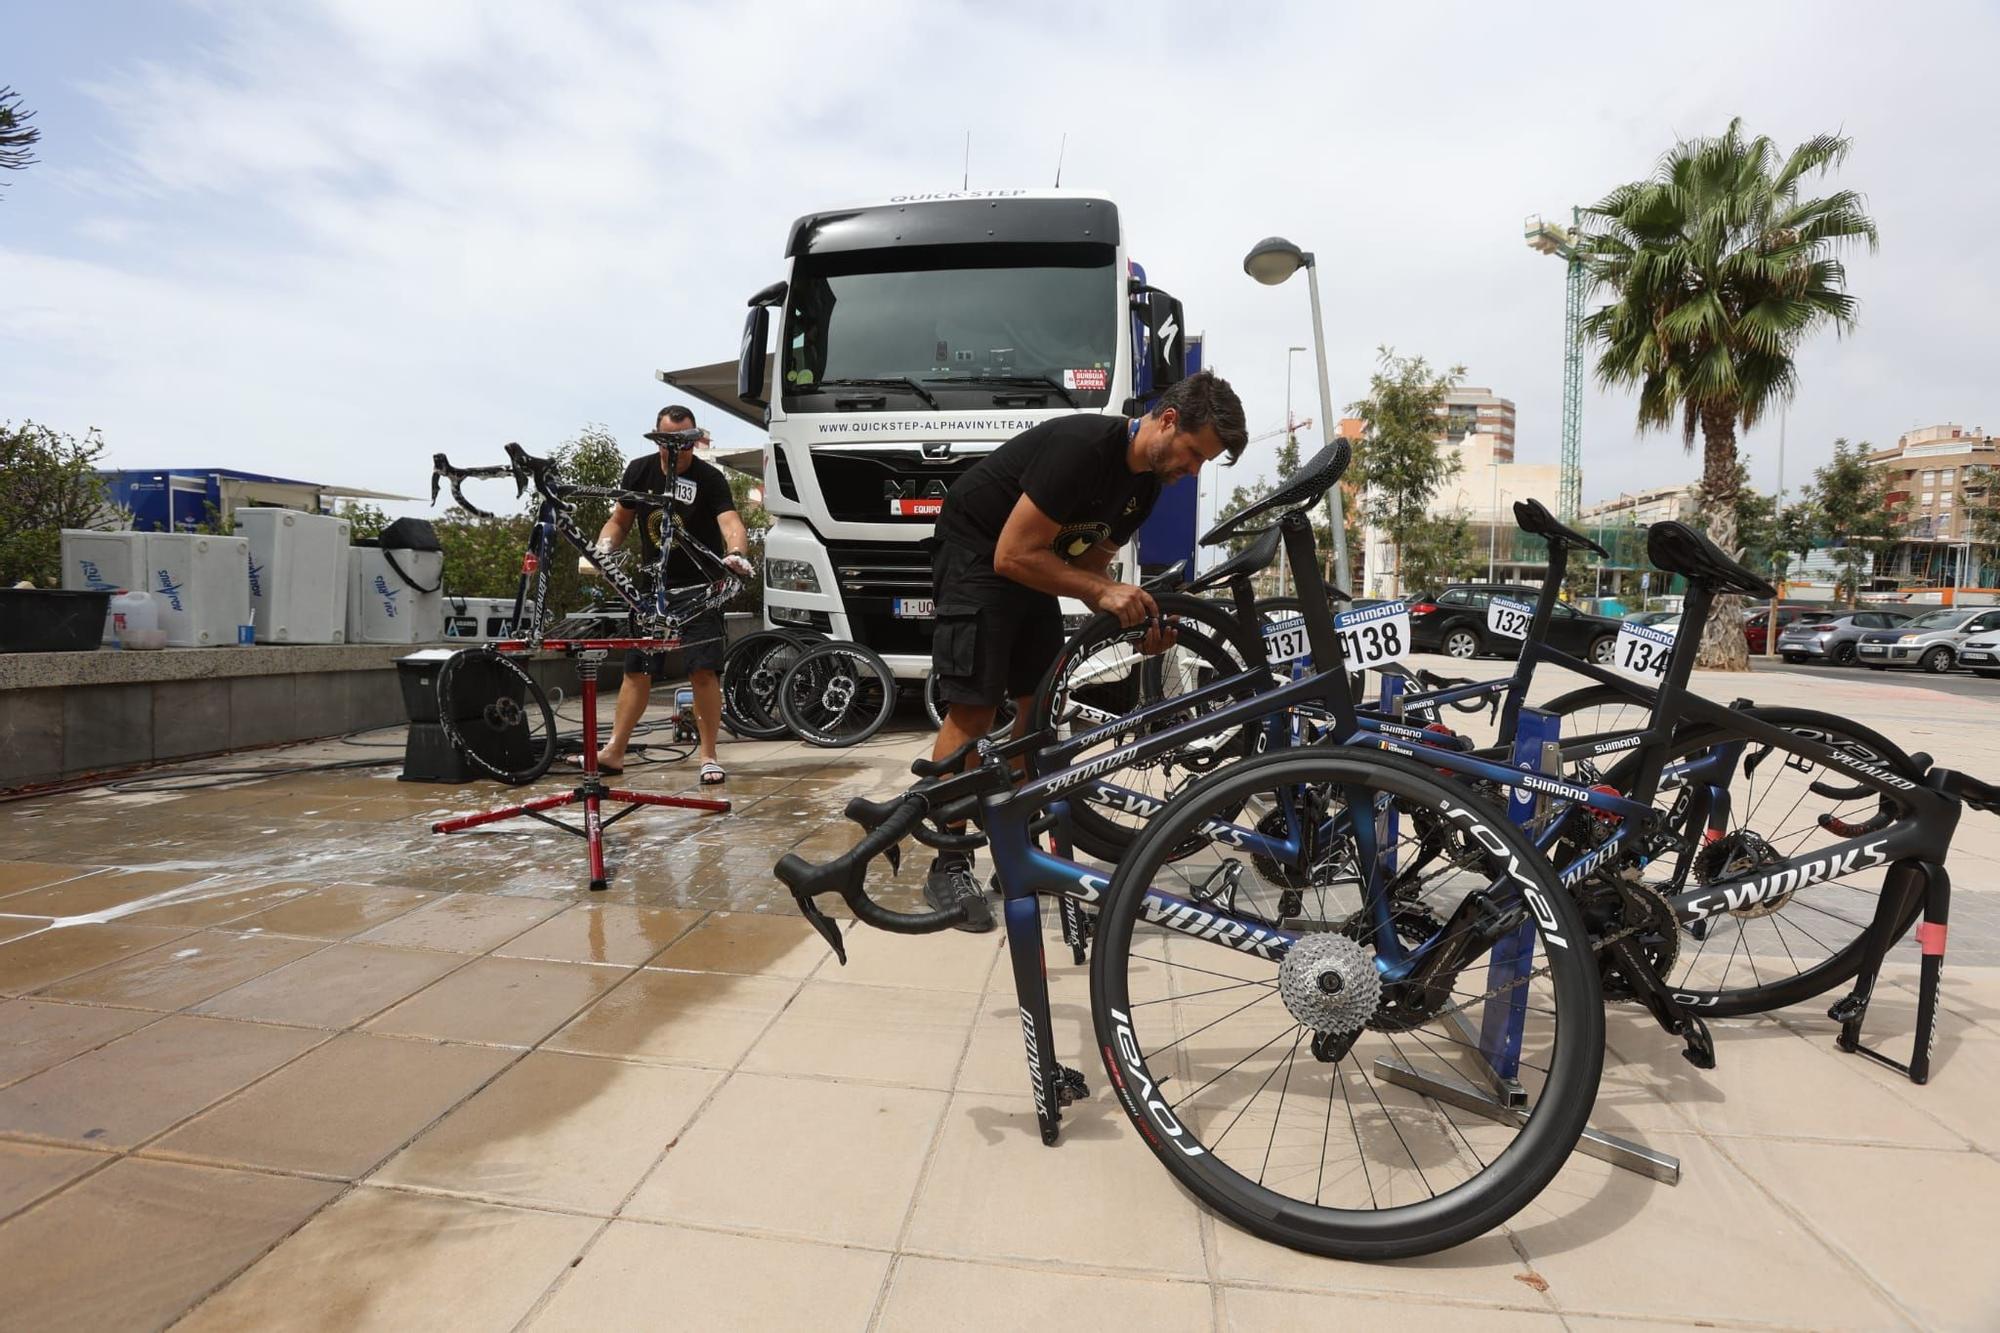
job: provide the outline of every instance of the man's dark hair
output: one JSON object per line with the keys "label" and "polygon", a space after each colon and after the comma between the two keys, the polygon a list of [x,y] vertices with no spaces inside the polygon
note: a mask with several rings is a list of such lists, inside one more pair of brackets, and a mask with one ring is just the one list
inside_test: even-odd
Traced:
{"label": "man's dark hair", "polygon": [[662,418],[691,427],[697,425],[693,410],[681,404],[671,404],[660,409],[656,416],[656,427]]}
{"label": "man's dark hair", "polygon": [[1168,408],[1176,409],[1179,430],[1195,432],[1212,425],[1232,464],[1240,458],[1248,442],[1245,414],[1239,398],[1227,382],[1209,371],[1203,370],[1178,382],[1167,389],[1149,414],[1156,417]]}

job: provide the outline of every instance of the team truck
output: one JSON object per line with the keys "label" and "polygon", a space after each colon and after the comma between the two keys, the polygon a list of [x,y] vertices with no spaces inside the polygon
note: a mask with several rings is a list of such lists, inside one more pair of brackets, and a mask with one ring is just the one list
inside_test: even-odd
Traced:
{"label": "team truck", "polygon": [[[881,204],[810,213],[794,222],[786,245],[788,276],[750,297],[731,410],[755,410],[768,430],[763,504],[773,521],[764,541],[765,616],[771,625],[813,628],[875,649],[902,678],[929,674],[934,603],[930,539],[948,487],[986,453],[1041,420],[1076,411],[1135,414],[1199,364],[1199,340],[1187,337],[1181,305],[1128,258],[1118,207],[1103,196],[1007,189],[902,195]],[[1148,524],[1115,560],[1110,573],[1126,580],[1192,553],[1196,486],[1168,487]],[[688,372],[661,378],[694,389]],[[1064,611],[1079,617],[1088,609],[1068,602]]]}

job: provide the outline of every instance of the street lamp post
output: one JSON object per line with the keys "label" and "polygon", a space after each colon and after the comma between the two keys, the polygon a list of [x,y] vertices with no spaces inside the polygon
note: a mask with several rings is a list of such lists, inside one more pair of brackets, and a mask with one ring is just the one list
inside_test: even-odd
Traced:
{"label": "street lamp post", "polygon": [[[1312,314],[1321,406],[1321,424],[1323,443],[1331,444],[1336,427],[1330,395],[1321,311],[1314,256],[1281,237],[1270,237],[1257,243],[1243,259],[1244,272],[1266,286],[1284,283],[1302,266],[1307,272]],[[1329,520],[1334,551],[1336,582],[1341,589],[1353,594],[1340,492],[1342,488],[1338,484],[1328,491]]]}
{"label": "street lamp post", "polygon": [[[1295,434],[1292,404],[1292,389],[1293,355],[1308,350],[1302,347],[1288,346],[1286,402],[1286,440],[1288,445],[1295,443]],[[1289,595],[1289,570],[1287,553],[1281,548],[1279,555],[1279,593],[1281,597]]]}

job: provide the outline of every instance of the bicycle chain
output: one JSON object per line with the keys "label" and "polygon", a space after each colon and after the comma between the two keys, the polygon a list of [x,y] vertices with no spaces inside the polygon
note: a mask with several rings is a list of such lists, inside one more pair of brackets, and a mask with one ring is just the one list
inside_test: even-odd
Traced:
{"label": "bicycle chain", "polygon": [[[1537,969],[1519,978],[1492,988],[1480,995],[1472,997],[1458,1004],[1433,1012],[1431,1019],[1443,1018],[1507,993],[1549,973],[1552,969],[1552,964]],[[1648,924],[1642,921],[1617,932],[1596,938],[1591,947],[1593,955],[1615,942],[1640,933]]]}

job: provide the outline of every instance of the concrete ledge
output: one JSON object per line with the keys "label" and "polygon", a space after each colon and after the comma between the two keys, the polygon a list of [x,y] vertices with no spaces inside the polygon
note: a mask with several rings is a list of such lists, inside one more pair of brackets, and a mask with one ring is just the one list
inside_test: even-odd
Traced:
{"label": "concrete ledge", "polygon": [[[236,749],[317,739],[406,723],[407,718],[395,661],[425,645],[266,646],[0,655],[0,791],[44,785],[95,773],[225,753]],[[542,653],[528,667],[545,690],[571,701],[579,694],[575,665],[561,654]],[[621,681],[623,654],[613,652],[600,671],[600,718],[607,727]],[[752,616],[730,615],[727,626],[732,640],[756,628]],[[681,654],[670,653],[665,667],[670,680],[682,675]],[[475,646],[451,641],[443,647]]]}

